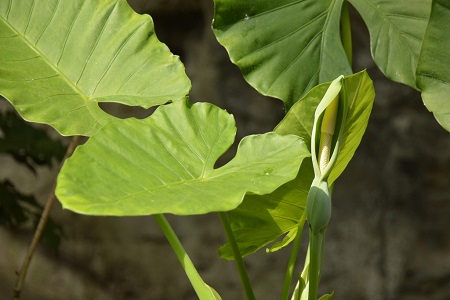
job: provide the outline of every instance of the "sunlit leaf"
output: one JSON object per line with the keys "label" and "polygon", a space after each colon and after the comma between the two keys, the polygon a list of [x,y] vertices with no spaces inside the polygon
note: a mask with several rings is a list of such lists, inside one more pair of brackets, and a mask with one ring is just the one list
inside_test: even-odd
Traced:
{"label": "sunlit leaf", "polygon": [[375,93],[372,81],[366,72],[362,71],[354,75],[350,76],[344,78],[344,85],[346,89],[348,106],[347,114],[344,126],[343,135],[341,138],[340,145],[339,154],[337,158],[336,164],[331,171],[330,177],[328,179],[330,187],[334,182],[342,173],[352,158],[361,141],[367,126],[375,97]]}
{"label": "sunlit leaf", "polygon": [[166,46],[157,40],[152,20],[148,15],[139,15],[130,8],[125,0],[72,0],[68,1],[56,0],[1,0],[0,5],[0,93],[12,103],[25,120],[49,124],[57,129],[62,135],[92,135],[105,123],[112,118],[98,106],[98,102],[115,102],[136,106],[148,107],[179,99],[185,96],[189,90],[190,83],[184,72],[184,68],[179,59],[171,54]]}
{"label": "sunlit leaf", "polygon": [[158,108],[152,116],[144,120],[132,119],[112,121],[106,125],[84,145],[79,147],[71,158],[67,160],[58,178],[57,195],[64,207],[79,213],[95,215],[145,215],[163,213],[171,213],[183,215],[232,210],[238,206],[246,193],[259,194],[270,193],[286,182],[295,178],[302,161],[309,153],[302,139],[294,135],[283,136],[273,133],[249,136],[243,139],[239,145],[235,158],[221,168],[214,169],[215,162],[233,143],[236,129],[233,117],[222,109],[207,103],[198,103],[191,106],[184,101],[179,101],[173,104]]}
{"label": "sunlit leaf", "polygon": [[231,60],[238,65],[247,81],[261,93],[279,98],[284,101],[288,109],[304,94],[319,83],[332,80],[342,74],[346,75],[352,73],[340,39],[339,24],[342,4],[343,0],[306,0],[302,1],[294,0],[273,1],[269,0],[254,0],[250,1],[232,0],[215,0],[214,32],[221,44],[228,50]]}

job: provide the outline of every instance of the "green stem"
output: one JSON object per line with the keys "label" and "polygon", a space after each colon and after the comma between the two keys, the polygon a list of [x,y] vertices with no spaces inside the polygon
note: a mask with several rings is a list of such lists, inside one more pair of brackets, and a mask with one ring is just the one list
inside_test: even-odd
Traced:
{"label": "green stem", "polygon": [[292,278],[294,269],[300,246],[300,243],[305,222],[306,218],[306,209],[305,209],[299,221],[299,222],[295,239],[294,239],[291,252],[284,280],[282,293],[281,300],[285,300],[289,299],[289,295]]}
{"label": "green stem", "polygon": [[193,263],[187,254],[180,241],[165,217],[161,214],[158,214],[153,217],[159,225],[173,249],[183,268],[194,289],[198,296],[202,300],[211,300],[216,299],[211,289],[202,279],[195,267]]}
{"label": "green stem", "polygon": [[310,254],[309,277],[309,291],[308,300],[317,300],[318,291],[318,287],[320,279],[321,268],[323,255],[323,247],[324,243],[325,231],[316,233],[310,232]]}
{"label": "green stem", "polygon": [[342,43],[350,65],[352,65],[352,43],[351,26],[349,13],[347,0],[346,2],[345,0],[343,3],[341,14],[341,35]]}
{"label": "green stem", "polygon": [[246,299],[251,300],[255,300],[254,293],[250,281],[243,259],[236,241],[229,222],[226,213],[222,212],[218,212],[220,218],[222,223],[228,240],[232,249],[235,261],[246,296]]}
{"label": "green stem", "polygon": [[304,263],[304,266],[302,271],[299,277],[296,288],[295,287],[294,293],[291,299],[294,300],[300,300],[300,299],[306,291],[306,288],[308,284],[309,269],[310,259],[310,245],[308,245],[308,247]]}

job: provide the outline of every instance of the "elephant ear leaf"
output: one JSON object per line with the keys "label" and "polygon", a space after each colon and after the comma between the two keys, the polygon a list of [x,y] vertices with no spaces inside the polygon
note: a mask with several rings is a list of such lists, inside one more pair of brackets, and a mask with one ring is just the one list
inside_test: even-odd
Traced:
{"label": "elephant ear leaf", "polygon": [[0,5],[0,94],[12,103],[25,120],[48,124],[64,135],[82,135],[91,136],[104,124],[113,118],[98,106],[98,102],[114,102],[146,108],[182,98],[187,94],[190,88],[190,83],[184,71],[184,67],[177,57],[171,54],[168,48],[157,39],[152,20],[148,15],[139,15],[132,10],[125,0],[72,0],[68,1],[52,0],[18,1],[14,0],[1,0]]}
{"label": "elephant ear leaf", "polygon": [[370,33],[372,55],[377,65],[386,77],[394,81],[416,88],[416,71],[423,40],[427,26],[430,14],[431,0],[397,0],[393,1],[377,0],[349,0],[359,13],[366,24]]}
{"label": "elephant ear leaf", "polygon": [[335,79],[340,74],[352,74],[351,68],[341,42],[339,27],[343,0],[307,0],[303,1],[293,0],[274,1],[270,0],[247,1],[237,0],[215,0],[214,32],[218,40],[227,50],[231,59],[241,70],[246,80],[262,94],[280,98],[288,109],[307,92],[317,84]]}
{"label": "elephant ear leaf", "polygon": [[58,178],[56,193],[64,207],[79,213],[94,215],[146,215],[164,213],[185,215],[232,210],[238,206],[247,192],[260,195],[269,193],[296,176],[302,160],[309,155],[307,147],[302,139],[294,135],[281,136],[273,132],[245,137],[239,144],[236,156],[225,165],[219,168],[214,168],[215,161],[233,144],[236,129],[233,117],[222,109],[207,103],[197,103],[191,106],[183,100],[171,104],[159,107],[152,116],[142,120],[134,119],[118,120],[109,122],[85,144],[77,148],[73,156],[66,161]]}
{"label": "elephant ear leaf", "polygon": [[436,119],[443,128],[450,132],[450,61],[449,56],[450,34],[450,1],[441,0],[433,1],[430,19],[424,39],[417,72],[417,81],[419,89],[422,91],[422,96],[424,103],[429,111],[433,112]]}

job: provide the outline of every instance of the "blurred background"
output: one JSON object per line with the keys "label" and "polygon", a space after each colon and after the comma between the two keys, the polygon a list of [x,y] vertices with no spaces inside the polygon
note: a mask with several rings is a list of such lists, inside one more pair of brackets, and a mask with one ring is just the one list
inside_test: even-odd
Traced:
{"label": "blurred background", "polygon": [[[450,300],[450,138],[423,105],[419,92],[385,79],[371,59],[368,32],[359,17],[353,13],[354,71],[367,69],[375,84],[376,98],[370,122],[361,144],[350,164],[335,186],[332,218],[327,234],[321,292],[328,293],[335,289],[335,300]],[[198,299],[164,236],[151,217],[118,218],[85,216],[62,210],[57,201],[52,211],[50,223],[31,265],[22,294],[23,300],[80,299],[88,300],[143,299]],[[154,19],[157,35],[184,63],[193,86],[190,96],[192,101],[207,101],[222,107],[235,116],[238,129],[237,141],[247,134],[269,132],[283,118],[284,110],[282,101],[261,96],[244,81],[238,68],[230,63],[226,51],[218,44],[211,31],[213,8],[211,0],[155,0],[151,1],[129,0],[130,5],[139,13],[149,13]],[[26,253],[37,221],[48,196],[69,139],[61,137],[48,126],[24,123],[6,100],[0,98],[0,300],[11,298],[17,271]],[[226,240],[217,214],[183,217],[167,216],[206,282],[215,288],[225,300],[245,298],[233,263],[220,260],[216,249]],[[269,255],[262,250],[246,259],[257,299],[279,299],[290,248]],[[147,115],[151,112],[117,105],[105,109],[119,116]]]}

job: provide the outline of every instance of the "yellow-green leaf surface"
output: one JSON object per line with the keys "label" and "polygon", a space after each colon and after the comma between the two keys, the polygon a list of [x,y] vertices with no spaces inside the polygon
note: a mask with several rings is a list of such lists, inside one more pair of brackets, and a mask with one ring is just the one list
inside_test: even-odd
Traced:
{"label": "yellow-green leaf surface", "polygon": [[339,152],[336,163],[332,170],[328,179],[330,187],[334,182],[342,173],[352,158],[362,139],[367,126],[372,109],[373,103],[375,96],[375,92],[372,81],[365,70],[354,75],[350,76],[344,78],[344,84],[346,91],[346,96],[348,104],[348,109],[344,124],[343,133],[341,139]]}
{"label": "yellow-green leaf surface", "polygon": [[[285,184],[270,194],[261,196],[253,195],[246,196],[242,204],[236,209],[230,212],[230,222],[243,255],[247,255],[265,246],[286,234],[285,238],[271,250],[276,250],[288,244],[295,236],[298,224],[305,208],[308,191],[314,178],[313,162],[309,159],[303,162],[298,176],[292,181]],[[346,91],[345,95],[348,107],[342,135],[340,142],[339,154],[335,165],[331,171],[328,180],[330,187],[341,174],[351,159],[362,138],[366,128],[375,96],[372,81],[365,71],[343,78],[343,86]],[[314,113],[331,83],[324,83],[314,88],[309,92],[290,109],[284,118],[274,131],[280,134],[295,134],[304,139],[309,148],[311,144],[311,138],[314,122]],[[231,247],[227,244],[220,249],[220,253],[223,258],[232,259]]]}
{"label": "yellow-green leaf surface", "polygon": [[443,128],[450,132],[450,33],[450,0],[434,0],[429,23],[425,36],[417,72],[417,80],[419,89],[422,91],[422,97],[425,105],[435,116],[437,120]]}
{"label": "yellow-green leaf surface", "polygon": [[262,94],[269,95],[281,99],[285,104],[289,108],[313,87],[320,83],[332,80],[342,74],[346,75],[352,72],[340,39],[340,17],[343,0],[337,0],[283,0],[279,1],[267,0],[215,0],[214,32],[218,40],[227,50],[231,59],[241,70],[247,81]]}
{"label": "yellow-green leaf surface", "polygon": [[191,106],[183,100],[158,108],[152,116],[144,120],[132,119],[112,121],[107,124],[84,145],[79,147],[71,158],[66,161],[58,178],[56,194],[65,208],[80,213],[94,215],[146,215],[162,213],[170,213],[182,215],[199,214],[215,211],[226,211],[236,208],[241,202],[246,192],[260,195],[270,193],[283,184],[295,178],[303,158],[310,156],[307,147],[302,139],[294,135],[283,136],[273,133],[249,136],[243,139],[239,145],[236,156],[229,163],[215,170],[214,165],[216,161],[233,143],[236,129],[233,117],[223,110],[211,104],[205,103],[198,103]]}
{"label": "yellow-green leaf surface", "polygon": [[139,15],[130,8],[125,0],[0,0],[0,94],[9,100],[26,120],[51,125],[64,135],[92,135],[105,123],[113,118],[100,109],[97,102],[116,102],[134,106],[148,107],[179,99],[185,96],[190,88],[190,83],[184,72],[184,68],[177,56],[173,56],[165,45],[159,42],[155,34],[152,19],[147,15]]}

